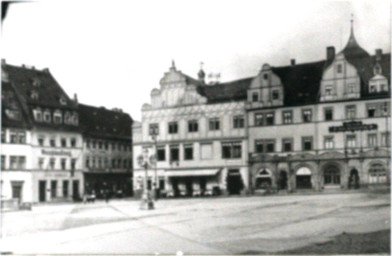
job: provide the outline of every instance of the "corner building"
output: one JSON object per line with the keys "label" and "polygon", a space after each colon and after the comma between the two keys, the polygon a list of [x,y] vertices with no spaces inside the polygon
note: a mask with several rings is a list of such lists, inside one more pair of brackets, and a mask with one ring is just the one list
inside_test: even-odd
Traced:
{"label": "corner building", "polygon": [[144,168],[138,165],[137,158],[146,153],[151,156],[156,154],[156,166],[152,162],[147,171],[147,184],[149,188],[157,187],[162,194],[177,196],[193,196],[207,194],[238,194],[245,191],[249,186],[247,159],[247,134],[245,116],[246,89],[249,83],[249,79],[240,80],[229,83],[207,86],[204,82],[204,73],[201,69],[197,80],[177,70],[173,63],[171,68],[160,81],[160,88],[151,90],[151,103],[142,105],[142,120],[140,125],[134,125],[133,137],[138,139],[134,141],[134,189],[137,194],[141,194],[145,172]]}
{"label": "corner building", "polygon": [[296,64],[293,59],[290,66],[276,67],[264,64],[258,75],[252,80],[247,91],[246,110],[249,123],[249,156],[251,185],[255,190],[268,187],[290,191],[302,189],[322,190],[335,189],[353,189],[374,184],[389,184],[390,170],[390,54],[384,54],[378,48],[372,56],[359,46],[352,27],[349,39],[343,50],[336,54],[334,47],[327,47],[325,60],[310,63]]}

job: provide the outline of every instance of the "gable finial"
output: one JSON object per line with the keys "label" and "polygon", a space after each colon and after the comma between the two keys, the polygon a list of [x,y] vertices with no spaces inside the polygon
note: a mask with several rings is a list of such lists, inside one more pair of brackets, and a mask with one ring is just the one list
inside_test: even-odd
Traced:
{"label": "gable finial", "polygon": [[355,15],[351,14],[351,21],[350,19],[351,25],[351,34],[353,34],[353,28],[354,16]]}
{"label": "gable finial", "polygon": [[175,64],[174,58],[173,60],[172,58],[172,63],[171,70],[175,70],[176,69]]}

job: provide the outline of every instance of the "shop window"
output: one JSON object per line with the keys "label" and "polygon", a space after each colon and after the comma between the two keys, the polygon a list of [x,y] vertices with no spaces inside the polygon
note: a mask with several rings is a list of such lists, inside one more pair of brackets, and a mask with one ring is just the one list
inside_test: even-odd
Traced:
{"label": "shop window", "polygon": [[244,116],[242,115],[236,115],[238,116],[234,116],[233,119],[233,128],[244,128]]}
{"label": "shop window", "polygon": [[198,121],[196,120],[191,120],[189,121],[188,122],[188,132],[197,132],[198,130]]}
{"label": "shop window", "polygon": [[169,128],[168,126],[169,130],[169,134],[177,134],[178,132],[178,123],[176,122],[171,122],[168,124]]}
{"label": "shop window", "polygon": [[219,118],[212,118],[210,119],[209,120],[209,130],[211,131],[215,130],[219,130],[220,128],[220,122]]}
{"label": "shop window", "polygon": [[383,165],[379,164],[372,164],[369,170],[369,183],[386,183],[387,181],[387,173],[386,169]]}
{"label": "shop window", "polygon": [[193,160],[193,145],[185,145],[184,148],[184,159],[187,160]]}
{"label": "shop window", "polygon": [[226,143],[222,143],[222,158],[225,159],[230,159],[241,158],[242,150],[241,146],[241,142],[224,142]]}
{"label": "shop window", "polygon": [[294,112],[290,111],[284,111],[282,112],[283,114],[283,123],[286,124],[291,124],[293,123],[292,114]]}

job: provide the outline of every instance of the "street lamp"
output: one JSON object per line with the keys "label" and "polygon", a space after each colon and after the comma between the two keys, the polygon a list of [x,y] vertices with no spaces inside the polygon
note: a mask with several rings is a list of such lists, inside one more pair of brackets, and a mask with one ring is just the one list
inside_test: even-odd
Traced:
{"label": "street lamp", "polygon": [[142,155],[139,155],[137,159],[139,166],[145,169],[145,174],[143,187],[143,191],[141,204],[140,209],[145,209],[147,210],[154,209],[154,204],[151,198],[150,192],[147,186],[148,170],[149,165],[150,165],[148,157],[148,149],[145,149]]}

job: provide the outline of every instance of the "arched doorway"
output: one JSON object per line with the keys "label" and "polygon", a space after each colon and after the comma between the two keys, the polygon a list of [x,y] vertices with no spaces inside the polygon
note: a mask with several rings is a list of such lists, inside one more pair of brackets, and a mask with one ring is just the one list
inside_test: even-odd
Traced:
{"label": "arched doorway", "polygon": [[386,169],[382,164],[378,163],[374,164],[372,164],[369,169],[369,183],[373,184],[386,183],[387,181],[387,173]]}
{"label": "arched doorway", "polygon": [[242,179],[240,171],[237,169],[230,169],[229,171],[228,169],[227,179],[226,177],[227,187],[228,193],[231,195],[236,194],[240,194],[241,190],[244,188],[244,184]]}
{"label": "arched doorway", "polygon": [[298,169],[296,173],[296,188],[299,189],[310,189],[312,188],[311,181],[311,170],[308,168],[306,167],[302,167]]}
{"label": "arched doorway", "polygon": [[324,168],[324,186],[325,188],[332,187],[336,187],[340,186],[341,182],[340,177],[340,172],[339,168],[335,165],[329,165]]}
{"label": "arched doorway", "polygon": [[285,170],[281,170],[279,173],[279,189],[282,190],[286,189],[287,187],[287,179],[288,181],[287,172]]}
{"label": "arched doorway", "polygon": [[265,168],[263,169],[261,169],[256,176],[256,189],[266,189],[271,187],[272,185],[272,174],[270,170]]}
{"label": "arched doorway", "polygon": [[349,179],[348,185],[349,189],[358,189],[360,185],[359,184],[359,177],[358,170],[354,168],[352,170],[351,168]]}

